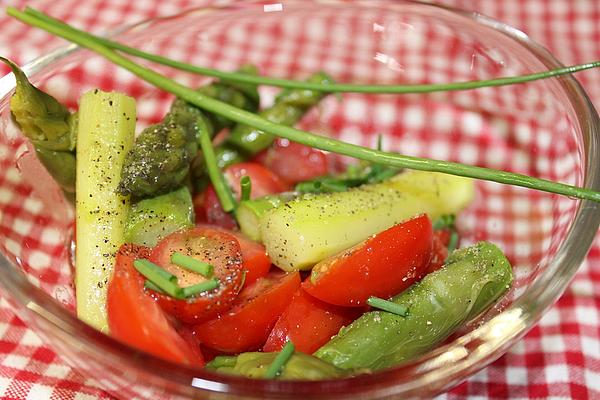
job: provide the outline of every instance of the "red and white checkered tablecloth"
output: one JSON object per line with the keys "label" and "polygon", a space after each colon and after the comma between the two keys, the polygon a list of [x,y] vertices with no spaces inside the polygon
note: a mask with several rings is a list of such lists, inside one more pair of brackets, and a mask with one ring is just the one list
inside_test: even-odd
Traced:
{"label": "red and white checkered tablecloth", "polygon": [[[551,398],[600,399],[600,238],[597,238],[589,256],[562,297],[537,325],[504,356],[490,366],[440,397],[450,399],[473,398]],[[0,399],[108,399],[112,397],[96,387],[94,383],[67,365],[12,312],[0,293]],[[600,0],[442,0],[444,4],[478,11],[520,28],[536,40],[546,46],[566,65],[600,59]],[[31,5],[85,29],[97,31],[124,23],[161,15],[167,15],[189,7],[208,4],[210,1],[174,0],[167,1],[151,0],[126,1],[122,0],[72,0],[34,1],[19,0],[7,2],[15,6]],[[39,31],[28,28],[4,16],[0,16],[0,55],[9,57],[22,64],[57,46],[60,42]],[[588,71],[577,75],[589,94],[596,107],[600,109],[600,71]],[[229,1],[213,1],[212,3],[229,3]],[[6,69],[0,66],[0,73],[5,73]]]}

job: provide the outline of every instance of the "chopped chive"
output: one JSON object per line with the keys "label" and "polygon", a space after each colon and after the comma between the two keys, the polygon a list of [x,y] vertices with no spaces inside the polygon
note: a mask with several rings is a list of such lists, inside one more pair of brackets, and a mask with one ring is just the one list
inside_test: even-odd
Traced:
{"label": "chopped chive", "polygon": [[151,281],[147,279],[146,279],[144,283],[144,288],[149,289],[162,294],[166,294],[161,288],[156,285]]}
{"label": "chopped chive", "polygon": [[272,379],[276,377],[280,372],[290,358],[293,354],[295,350],[295,346],[292,342],[288,341],[277,355],[267,370],[264,377],[268,379]]}
{"label": "chopped chive", "polygon": [[183,297],[187,298],[188,297],[217,288],[219,285],[219,280],[215,278],[193,285],[186,287],[182,288],[183,293]]}
{"label": "chopped chive", "polygon": [[240,181],[241,191],[241,201],[245,201],[250,200],[251,191],[252,189],[252,185],[251,180],[249,176],[243,176]]}
{"label": "chopped chive", "polygon": [[456,231],[452,231],[448,245],[448,252],[450,253],[454,251],[457,247],[459,238],[458,234]]}
{"label": "chopped chive", "polygon": [[383,136],[382,134],[378,134],[377,139],[377,150],[379,151],[383,151]]}
{"label": "chopped chive", "polygon": [[366,301],[370,306],[404,317],[408,316],[408,307],[402,304],[397,304],[393,302],[376,297],[372,296]]}
{"label": "chopped chive", "polygon": [[212,265],[183,254],[179,252],[174,252],[170,258],[171,262],[181,267],[201,275],[208,278],[212,276],[214,269]]}
{"label": "chopped chive", "polygon": [[145,259],[139,259],[134,261],[134,265],[135,269],[155,285],[171,297],[178,298],[183,298],[183,293],[182,288],[178,286],[176,277],[156,265]]}
{"label": "chopped chive", "polygon": [[[177,282],[177,277],[169,272],[165,270],[157,265],[146,259],[138,259],[134,261],[134,267],[141,273],[145,276],[148,277],[144,271],[148,271],[150,273],[161,276],[161,278],[169,281],[175,283]],[[149,278],[150,280],[155,281],[154,279]]]}

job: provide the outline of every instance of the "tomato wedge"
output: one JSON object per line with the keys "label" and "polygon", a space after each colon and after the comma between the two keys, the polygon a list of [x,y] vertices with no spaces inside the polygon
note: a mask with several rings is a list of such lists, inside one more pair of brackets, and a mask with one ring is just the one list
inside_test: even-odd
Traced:
{"label": "tomato wedge", "polygon": [[343,306],[362,306],[370,296],[387,298],[397,294],[422,277],[431,257],[432,239],[432,225],[427,215],[421,215],[394,226],[339,254],[321,262],[313,268],[310,278],[303,282],[303,288],[310,294],[327,303]]}
{"label": "tomato wedge", "polygon": [[300,287],[300,276],[298,272],[288,273],[278,271],[269,273],[266,277],[261,278],[252,285],[244,288],[230,310],[209,321],[196,325],[194,331],[202,344],[211,348],[228,353],[236,353],[257,350],[264,344],[272,327],[289,304],[295,292]]}
{"label": "tomato wedge", "polygon": [[204,225],[199,225],[207,228],[221,230],[236,237],[240,245],[243,268],[245,272],[245,281],[244,286],[248,286],[253,283],[258,279],[264,276],[268,273],[271,266],[271,261],[264,246],[260,243],[249,239],[240,232],[233,231],[214,226]]}
{"label": "tomato wedge", "polygon": [[160,307],[148,294],[144,293],[144,278],[133,268],[133,260],[140,258],[148,258],[151,249],[126,243],[119,250],[116,257],[115,271],[108,287],[107,302],[107,309],[109,326],[112,336],[134,347],[170,361],[191,365],[204,366],[204,361],[200,349],[193,349],[175,330]]}
{"label": "tomato wedge", "polygon": [[277,321],[270,334],[262,350],[266,352],[275,352],[281,350],[288,340],[293,342],[297,351],[311,354],[331,339],[344,326],[351,322],[360,315],[362,310],[354,308],[336,306],[320,301],[299,288],[296,292],[291,302]]}
{"label": "tomato wedge", "polygon": [[184,300],[153,292],[154,296],[165,311],[186,323],[194,323],[209,319],[228,308],[232,303],[241,289],[243,282],[243,273],[242,260],[239,243],[235,237],[221,230],[204,227],[198,227],[175,232],[162,239],[152,251],[150,256],[150,260],[176,276],[181,287],[193,285],[202,282],[208,279],[198,274],[181,268],[171,263],[170,258],[173,253],[179,252],[198,259],[214,266],[214,277],[220,280],[219,287],[211,291],[201,293],[192,298]]}
{"label": "tomato wedge", "polygon": [[330,170],[329,162],[327,156],[323,151],[282,138],[278,138],[270,148],[257,155],[254,160],[264,165],[271,170],[276,172],[285,181],[292,184],[329,174]]}
{"label": "tomato wedge", "polygon": [[[240,197],[240,181],[243,176],[248,176],[251,180],[251,198],[256,198],[284,191],[288,188],[281,178],[270,170],[257,163],[249,162],[244,162],[228,166],[224,171],[224,175],[238,201]],[[199,195],[195,201],[197,218],[201,221],[220,226],[227,229],[235,229],[237,224],[234,218],[223,210],[212,185],[207,188],[205,192]]]}

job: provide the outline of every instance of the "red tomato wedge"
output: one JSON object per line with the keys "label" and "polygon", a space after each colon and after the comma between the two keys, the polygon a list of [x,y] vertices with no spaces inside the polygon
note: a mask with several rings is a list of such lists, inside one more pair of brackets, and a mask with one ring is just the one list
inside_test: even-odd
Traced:
{"label": "red tomato wedge", "polygon": [[247,287],[266,275],[269,271],[271,266],[271,261],[264,246],[260,243],[250,240],[242,234],[238,232],[231,232],[237,239],[241,249],[243,268],[246,273],[244,286]]}
{"label": "red tomato wedge", "polygon": [[303,287],[308,293],[325,302],[341,306],[362,306],[370,296],[387,298],[399,293],[422,277],[431,257],[432,239],[432,227],[429,218],[424,214],[394,226],[339,254],[319,263],[313,268],[310,278],[304,281]]}
{"label": "red tomato wedge", "polygon": [[[243,176],[248,176],[251,180],[251,198],[256,198],[284,191],[288,188],[278,175],[258,163],[247,162],[244,162],[228,166],[224,171],[224,175],[238,201],[240,197],[240,181]],[[201,221],[205,221],[211,224],[217,225],[227,229],[235,229],[237,224],[234,218],[223,210],[218,200],[216,193],[211,184],[201,196],[202,200],[202,207],[199,207],[200,197],[195,200],[197,217]]]}
{"label": "red tomato wedge", "polygon": [[197,284],[208,279],[198,274],[181,268],[171,263],[170,258],[173,253],[179,252],[210,264],[214,266],[214,277],[220,280],[219,287],[211,291],[203,292],[190,299],[179,299],[153,292],[154,296],[165,311],[184,322],[189,323],[194,323],[209,319],[221,312],[228,309],[240,291],[243,283],[243,271],[240,245],[235,237],[223,231],[206,227],[198,227],[175,232],[162,239],[152,251],[150,256],[150,260],[176,276],[181,287]]}
{"label": "red tomato wedge", "polygon": [[340,307],[325,303],[315,298],[299,287],[291,302],[277,321],[270,334],[262,350],[266,352],[275,352],[281,350],[288,340],[293,342],[297,351],[311,354],[330,340],[344,326],[351,322],[360,315],[362,310],[356,308]]}
{"label": "red tomato wedge", "polygon": [[261,163],[271,170],[276,172],[285,181],[292,184],[329,174],[330,170],[329,162],[327,156],[323,151],[282,138],[278,138],[270,148],[257,155],[254,160]]}
{"label": "red tomato wedge", "polygon": [[243,268],[246,274],[244,286],[248,286],[253,283],[258,279],[264,276],[268,273],[271,266],[271,261],[264,246],[260,243],[251,240],[239,232],[227,230],[218,227],[206,225],[199,225],[207,228],[221,230],[236,237],[239,243],[241,251]]}
{"label": "red tomato wedge", "polygon": [[196,325],[194,331],[202,344],[211,348],[228,353],[236,353],[257,350],[264,344],[273,326],[290,302],[294,294],[300,285],[300,276],[298,272],[290,273],[277,272],[272,272],[265,277],[261,278],[252,285],[244,288],[230,310],[209,321]]}
{"label": "red tomato wedge", "polygon": [[150,252],[148,248],[125,243],[119,250],[116,257],[115,271],[108,287],[107,302],[107,309],[109,326],[112,336],[134,347],[170,361],[191,365],[204,366],[203,356],[199,349],[194,349],[181,337],[170,323],[160,307],[148,294],[144,293],[144,278],[133,268],[133,260],[140,258],[147,258]]}

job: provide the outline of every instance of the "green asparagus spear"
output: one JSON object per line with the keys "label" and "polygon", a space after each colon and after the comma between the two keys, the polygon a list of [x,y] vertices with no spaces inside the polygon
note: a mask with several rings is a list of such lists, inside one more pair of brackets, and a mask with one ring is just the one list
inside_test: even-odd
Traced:
{"label": "green asparagus spear", "polygon": [[77,115],[70,113],[68,109],[53,97],[32,85],[23,71],[13,62],[0,56],[0,60],[10,67],[16,79],[16,90],[10,100],[11,116],[24,135],[30,139],[34,146],[39,159],[48,171],[55,179],[68,196],[72,196],[75,190],[75,155],[74,151],[76,142]]}
{"label": "green asparagus spear", "polygon": [[[223,144],[215,148],[218,164],[221,168],[243,160],[249,156],[253,155],[268,147],[275,140],[273,136],[251,126],[239,124],[235,126]],[[272,122],[289,126],[295,125],[308,110],[319,102],[327,94],[319,91],[296,89],[285,89],[278,95],[273,106],[261,111],[258,115]],[[309,77],[308,82],[331,83],[332,79],[323,72],[319,72]]]}
{"label": "green asparagus spear", "polygon": [[315,352],[315,356],[336,366],[343,369],[368,368],[373,370],[391,367],[426,352],[445,339],[456,329],[485,310],[508,290],[512,281],[512,272],[510,264],[500,249],[488,242],[482,242],[470,247],[455,251],[449,258],[445,267],[438,271],[430,274],[390,301],[408,307],[408,316],[402,316],[381,311],[368,312],[348,326],[344,328],[329,342]]}
{"label": "green asparagus spear", "polygon": [[[196,107],[180,99],[176,99],[173,103],[170,110],[162,121],[145,129],[136,140],[134,147],[128,154],[122,173],[118,190],[123,195],[133,195],[139,198],[147,198],[167,193],[180,187],[188,174],[191,163],[197,155],[199,148],[199,133],[198,126],[206,126],[211,136],[231,123],[223,118],[202,111]],[[238,106],[254,112],[258,104],[258,93],[249,86],[232,85],[222,82],[218,82],[198,89],[202,93],[223,100],[229,100]],[[252,66],[244,66],[241,70],[248,72],[255,71]]]}
{"label": "green asparagus spear", "polygon": [[[321,92],[306,90],[297,90],[285,89],[277,97],[274,105],[270,108],[264,110],[259,113],[262,117],[272,122],[290,126],[296,123],[306,112],[309,109],[318,103],[325,95]],[[228,137],[227,142],[247,153],[255,153],[269,146],[275,138],[271,135],[267,134],[255,128],[245,125],[237,125]],[[331,78],[323,72],[318,72],[310,77],[308,81],[321,83],[332,82]]]}
{"label": "green asparagus spear", "polygon": [[[218,357],[206,365],[206,368],[220,372],[243,376],[251,378],[263,378],[268,368],[274,360],[278,353],[247,352],[236,356],[224,356]],[[313,356],[298,352],[295,352],[286,363],[277,379],[302,380],[311,380],[330,379],[347,376],[349,372],[338,368]]]}

